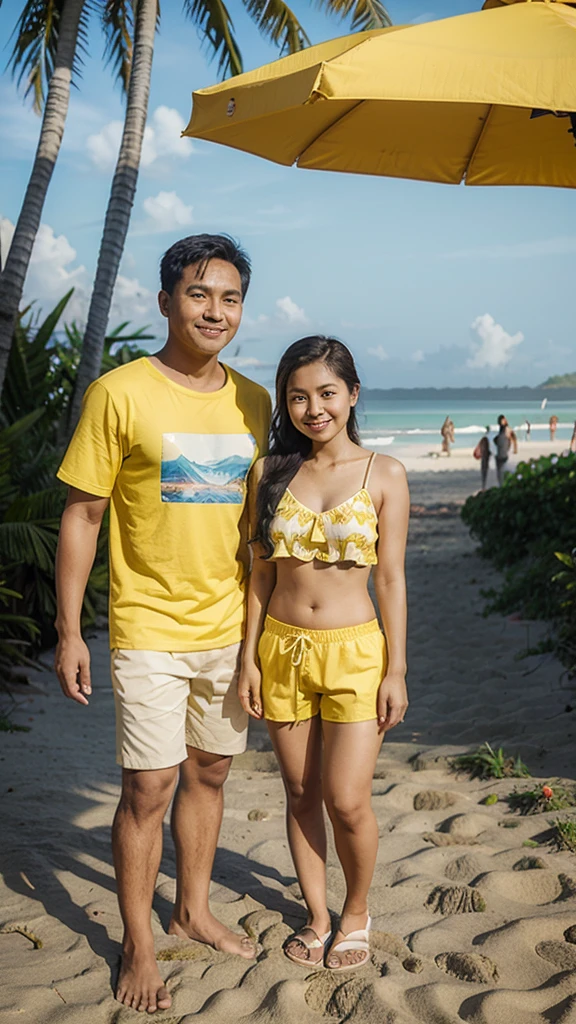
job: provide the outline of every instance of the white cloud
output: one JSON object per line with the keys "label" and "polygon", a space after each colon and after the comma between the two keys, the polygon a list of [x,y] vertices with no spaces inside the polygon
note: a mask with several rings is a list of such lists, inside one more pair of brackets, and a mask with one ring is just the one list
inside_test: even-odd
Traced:
{"label": "white cloud", "polygon": [[505,366],[511,359],[516,347],[524,341],[524,336],[521,331],[511,336],[500,324],[498,324],[490,314],[486,313],[476,318],[471,325],[472,329],[476,331],[481,343],[476,347],[473,356],[467,361],[467,365],[472,368],[496,368]]}
{"label": "white cloud", "polygon": [[151,315],[156,312],[156,301],[154,293],[145,287],[135,278],[128,278],[120,274],[117,278],[112,303],[110,320],[112,324],[117,321],[130,320],[133,326],[143,326],[144,319],[149,320]]}
{"label": "white cloud", "polygon": [[[27,274],[23,299],[24,304],[34,301],[35,307],[46,315],[70,289],[74,287],[74,292],[65,310],[64,319],[69,322],[75,318],[82,326],[86,319],[91,292],[92,280],[85,267],[77,262],[77,252],[64,234],[57,235],[50,225],[42,223],[37,234]],[[128,320],[135,326],[141,326],[154,317],[156,307],[155,296],[136,279],[118,274],[111,309],[110,326],[114,327],[119,322]],[[0,217],[0,234],[3,261],[15,227],[9,219]]]}
{"label": "white cloud", "polygon": [[275,364],[267,363],[255,357],[234,356],[229,358],[225,357],[225,362],[234,367],[241,369],[253,369],[264,368],[268,369]]}
{"label": "white cloud", "polygon": [[192,206],[184,203],[175,191],[168,192],[160,191],[157,195],[146,198],[142,204],[150,220],[149,228],[157,232],[167,232],[193,224]]}
{"label": "white cloud", "polygon": [[65,315],[68,320],[85,318],[89,297],[89,281],[86,269],[83,265],[77,263],[77,253],[64,234],[56,235],[53,228],[48,224],[42,223],[38,231],[32,252],[25,287],[25,296],[36,301],[47,313],[49,305],[55,305],[69,289],[74,288],[74,293],[67,306]]}
{"label": "white cloud", "polygon": [[[177,110],[164,106],[159,106],[154,112],[145,128],[142,147],[141,168],[148,168],[157,161],[169,158],[187,159],[193,150],[189,139],[182,139],[180,135],[185,126],[185,122]],[[101,171],[111,171],[115,166],[122,136],[123,124],[120,120],[109,121],[98,133],[88,136],[86,143],[88,154],[93,163]]]}
{"label": "white cloud", "polygon": [[283,320],[291,324],[308,324],[308,319],[304,310],[295,303],[289,295],[276,300],[276,306],[278,310],[278,316]]}
{"label": "white cloud", "polygon": [[381,361],[385,361],[389,359],[389,355],[388,354],[381,344],[376,347],[368,348],[367,353]]}
{"label": "white cloud", "polygon": [[412,362],[419,363],[423,362],[425,359],[425,354],[422,349],[418,349],[413,352],[410,358]]}

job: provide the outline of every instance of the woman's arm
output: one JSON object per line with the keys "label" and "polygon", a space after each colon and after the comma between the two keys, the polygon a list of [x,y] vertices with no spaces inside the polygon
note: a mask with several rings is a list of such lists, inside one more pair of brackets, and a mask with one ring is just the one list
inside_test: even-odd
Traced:
{"label": "woman's arm", "polygon": [[374,582],[377,601],[387,642],[388,662],[386,674],[379,691],[378,702],[378,718],[380,727],[386,730],[392,728],[402,720],[408,705],[405,679],[406,671],[406,635],[407,615],[405,569],[405,555],[409,516],[409,494],[405,470],[401,463],[389,457],[383,456],[377,458],[373,478],[375,484],[380,485],[382,498],[378,519],[379,536],[378,551],[378,563],[374,571]]}
{"label": "woman's arm", "polygon": [[[243,648],[241,669],[238,687],[239,698],[245,710],[255,718],[262,718],[261,677],[257,651],[268,604],[276,582],[276,565],[262,558],[263,548],[257,541],[252,546],[253,561],[248,586],[246,617],[246,633]],[[260,459],[256,464],[251,474],[248,494],[250,537],[254,536],[257,524],[256,509],[256,497],[263,470],[264,459]]]}

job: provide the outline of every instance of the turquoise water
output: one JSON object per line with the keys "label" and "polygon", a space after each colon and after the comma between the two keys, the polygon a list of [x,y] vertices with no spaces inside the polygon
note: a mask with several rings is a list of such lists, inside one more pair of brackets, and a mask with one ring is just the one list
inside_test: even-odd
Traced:
{"label": "turquoise water", "polygon": [[497,429],[497,419],[500,414],[506,415],[509,423],[517,432],[519,440],[525,438],[525,420],[531,421],[531,441],[549,440],[549,419],[554,413],[559,419],[555,440],[561,444],[570,440],[576,419],[576,401],[566,402],[548,400],[546,407],[542,410],[540,402],[525,402],[511,401],[502,403],[464,400],[448,402],[444,400],[417,401],[405,400],[364,402],[359,410],[359,424],[364,444],[383,446],[414,443],[441,444],[440,429],[445,418],[449,414],[455,425],[455,445],[461,447],[468,447],[475,444],[488,424],[493,432]]}

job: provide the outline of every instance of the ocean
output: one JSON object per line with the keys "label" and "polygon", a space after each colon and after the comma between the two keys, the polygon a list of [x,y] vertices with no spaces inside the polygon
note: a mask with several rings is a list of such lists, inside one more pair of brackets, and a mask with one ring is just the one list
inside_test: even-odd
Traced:
{"label": "ocean", "polygon": [[570,440],[576,419],[576,401],[556,401],[550,398],[543,410],[540,401],[510,401],[500,402],[443,399],[439,400],[360,400],[358,417],[363,443],[369,446],[384,447],[414,443],[436,445],[441,443],[440,429],[445,418],[449,414],[455,425],[455,445],[459,447],[474,446],[488,425],[494,433],[497,429],[497,417],[504,413],[520,439],[525,440],[525,420],[531,423],[531,440],[549,440],[549,421],[551,414],[559,417],[555,440],[560,444]]}

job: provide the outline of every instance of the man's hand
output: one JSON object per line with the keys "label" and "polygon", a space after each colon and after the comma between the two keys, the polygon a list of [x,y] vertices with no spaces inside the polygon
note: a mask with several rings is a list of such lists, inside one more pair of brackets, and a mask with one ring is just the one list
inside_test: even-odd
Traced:
{"label": "man's hand", "polygon": [[394,727],[402,721],[408,706],[408,700],[405,680],[403,676],[397,675],[386,675],[378,690],[377,709],[378,729],[385,732]]}
{"label": "man's hand", "polygon": [[61,637],[57,645],[54,666],[63,692],[65,696],[83,705],[88,705],[87,695],[91,695],[90,658],[90,651],[80,635],[71,638]]}

